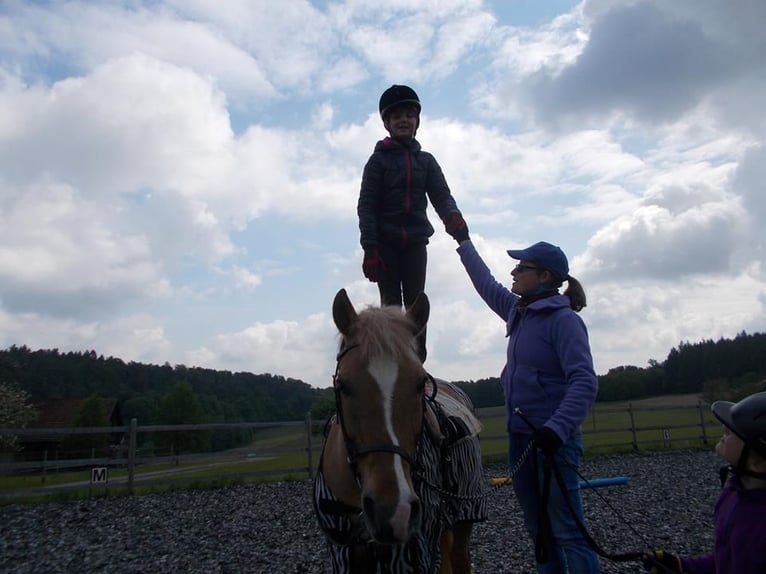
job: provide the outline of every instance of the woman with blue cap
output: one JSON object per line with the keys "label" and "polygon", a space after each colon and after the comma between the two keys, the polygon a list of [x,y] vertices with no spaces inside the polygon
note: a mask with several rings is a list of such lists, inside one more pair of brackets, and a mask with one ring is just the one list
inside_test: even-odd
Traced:
{"label": "woman with blue cap", "polygon": [[[509,467],[514,469],[512,484],[523,511],[526,527],[536,546],[537,572],[547,574],[570,573],[587,574],[600,572],[598,557],[585,540],[577,523],[585,525],[579,489],[578,469],[583,452],[581,426],[596,398],[598,386],[585,324],[577,313],[587,304],[580,282],[570,276],[567,257],[559,247],[546,242],[539,242],[525,249],[507,251],[510,257],[520,262],[511,270],[512,284],[510,290],[495,279],[470,240],[467,227],[457,238],[459,256],[477,292],[492,310],[506,323],[507,359],[500,377],[505,397],[509,442]],[[563,480],[551,479],[550,468],[555,468]],[[558,292],[565,281],[569,284],[563,295]]]}

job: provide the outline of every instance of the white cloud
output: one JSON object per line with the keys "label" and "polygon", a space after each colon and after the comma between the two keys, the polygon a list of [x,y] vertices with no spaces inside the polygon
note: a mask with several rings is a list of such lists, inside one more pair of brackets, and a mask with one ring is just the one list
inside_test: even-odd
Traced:
{"label": "white cloud", "polygon": [[[419,140],[439,160],[480,251],[502,282],[512,265],[504,250],[543,239],[562,245],[592,301],[584,313],[599,370],[663,358],[677,342],[763,329],[764,220],[764,126],[764,2],[739,1],[737,11],[715,0],[586,2],[537,27],[517,25],[514,7],[479,1],[351,0],[333,3],[257,0],[30,4],[9,0],[0,19],[0,344],[95,350],[122,358],[284,374],[325,387],[333,368],[336,338],[328,312],[334,292],[345,286],[358,307],[378,301],[377,288],[361,276],[355,211],[362,167],[384,132],[375,107],[382,88],[392,82],[411,82],[425,103]],[[473,380],[499,374],[506,350],[502,324],[474,294],[449,238],[431,210],[436,233],[429,247],[428,292],[432,302],[428,366],[438,377]]]}
{"label": "white cloud", "polygon": [[234,277],[236,282],[234,285],[250,289],[260,286],[262,282],[261,276],[246,269],[234,267],[231,272]]}
{"label": "white cloud", "polygon": [[303,318],[301,321],[276,321],[269,323],[256,322],[242,331],[217,335],[214,340],[214,346],[203,355],[206,365],[212,364],[223,368],[228,365],[228,369],[270,373],[300,379],[315,386],[329,386],[334,354],[338,349],[331,320],[326,314],[320,313]]}
{"label": "white cloud", "polygon": [[683,275],[726,272],[730,255],[742,238],[739,223],[743,215],[737,204],[709,203],[687,210],[675,216],[659,206],[640,207],[632,216],[619,219],[603,228],[589,241],[589,251],[580,264],[596,277],[650,277],[662,280],[674,280]]}
{"label": "white cloud", "polygon": [[152,293],[163,293],[166,288],[160,265],[154,261],[146,238],[135,232],[119,233],[112,225],[119,217],[109,205],[86,201],[72,188],[59,184],[42,182],[1,194],[3,208],[0,214],[0,275],[3,284],[2,299],[5,309],[17,311],[41,311],[57,316],[90,316],[114,311],[127,299],[137,299]]}
{"label": "white cloud", "polygon": [[160,322],[155,318],[145,314],[120,317],[107,321],[85,321],[69,318],[55,318],[35,313],[7,313],[0,308],[0,332],[8,344],[26,345],[31,348],[57,349],[63,352],[92,350],[105,357],[112,356],[128,361],[133,360],[156,364],[163,364],[167,361],[172,361],[176,352],[172,343],[166,336]]}
{"label": "white cloud", "polygon": [[766,146],[761,145],[747,151],[744,155],[734,177],[734,189],[742,196],[745,208],[755,222],[763,222],[766,218],[766,197],[763,191],[763,183],[766,179]]}
{"label": "white cloud", "polygon": [[524,106],[541,122],[604,120],[615,115],[633,117],[650,124],[675,122],[699,106],[706,106],[719,117],[738,117],[740,126],[751,129],[753,123],[765,125],[752,98],[752,93],[763,92],[765,80],[754,63],[766,57],[766,44],[759,34],[748,34],[743,31],[766,19],[766,7],[757,0],[747,0],[739,4],[736,16],[729,7],[713,0],[700,2],[687,0],[671,3],[647,0],[639,2],[610,3],[607,9],[586,9],[593,2],[587,2],[584,14],[590,17],[582,23],[588,39],[579,55],[565,66],[547,66],[535,72],[520,88]]}
{"label": "white cloud", "polygon": [[[26,58],[30,50],[38,56],[37,60],[51,60],[69,70],[85,71],[109,61],[127,56],[139,51],[151,57],[177,66],[195,70],[199,73],[214,78],[238,97],[274,97],[276,92],[261,63],[242,47],[203,22],[184,17],[183,13],[158,4],[151,3],[120,6],[116,4],[98,4],[76,1],[49,7],[11,1],[7,12],[15,29],[23,30],[24,50],[17,49],[18,35],[8,36],[8,41],[0,45],[3,51],[14,56],[22,68],[33,67],[36,62]],[[28,70],[36,75],[41,72],[33,68]]]}
{"label": "white cloud", "polygon": [[[734,337],[745,328],[752,333],[754,324],[762,326],[766,317],[762,280],[753,275],[753,269],[746,269],[739,273],[733,272],[723,277],[708,279],[700,277],[688,282],[665,282],[653,285],[638,281],[629,286],[615,281],[599,281],[584,285],[590,302],[582,314],[590,332],[597,372],[603,373],[613,366],[629,364],[645,367],[650,359],[664,361],[671,349],[681,343]],[[633,361],[626,361],[624,357],[632,357]],[[732,291],[731,284],[739,286]]]}

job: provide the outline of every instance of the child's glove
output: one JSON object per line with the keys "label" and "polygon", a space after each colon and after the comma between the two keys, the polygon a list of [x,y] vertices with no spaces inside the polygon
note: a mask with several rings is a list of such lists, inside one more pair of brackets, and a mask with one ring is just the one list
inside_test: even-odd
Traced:
{"label": "child's glove", "polygon": [[458,212],[450,213],[445,220],[445,228],[448,234],[452,236],[459,244],[468,239],[469,239],[469,234],[468,227],[462,215]]}
{"label": "child's glove", "polygon": [[379,280],[381,273],[386,271],[386,267],[383,260],[380,256],[377,248],[365,249],[362,267],[364,276],[370,281],[375,283]]}
{"label": "child's glove", "polygon": [[642,561],[644,568],[651,574],[679,573],[683,574],[684,570],[681,560],[677,555],[666,552],[662,550],[643,553]]}
{"label": "child's glove", "polygon": [[562,441],[556,432],[545,426],[541,426],[533,432],[531,439],[537,448],[542,451],[545,456],[553,456],[562,444]]}

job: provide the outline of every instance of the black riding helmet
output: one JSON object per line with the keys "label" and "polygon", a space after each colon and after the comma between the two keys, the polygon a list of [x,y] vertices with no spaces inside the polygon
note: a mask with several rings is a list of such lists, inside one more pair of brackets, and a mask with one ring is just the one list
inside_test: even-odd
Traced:
{"label": "black riding helmet", "polygon": [[714,415],[727,427],[738,436],[749,446],[766,459],[766,392],[757,392],[736,403],[725,401],[715,401],[711,408]]}
{"label": "black riding helmet", "polygon": [[761,456],[766,458],[766,392],[758,392],[743,399],[736,403],[725,401],[717,401],[712,404],[711,409],[716,418],[744,442],[744,446],[736,467],[724,467],[721,471],[721,482],[724,483],[726,474],[730,471],[741,476],[745,475],[752,476],[766,480],[766,474],[752,472],[747,469],[747,460],[750,448]]}
{"label": "black riding helmet", "polygon": [[380,98],[379,105],[379,110],[381,118],[385,121],[388,113],[396,106],[404,104],[413,104],[420,113],[421,109],[421,105],[418,96],[414,90],[408,86],[395,84],[384,91]]}

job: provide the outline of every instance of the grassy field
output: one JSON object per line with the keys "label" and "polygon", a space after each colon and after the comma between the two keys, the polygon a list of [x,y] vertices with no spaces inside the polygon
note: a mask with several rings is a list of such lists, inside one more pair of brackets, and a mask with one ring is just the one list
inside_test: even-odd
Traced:
{"label": "grassy field", "polygon": [[[307,439],[303,427],[289,426],[258,430],[250,446],[229,451],[158,463],[146,462],[135,468],[135,492],[140,493],[178,488],[219,486],[258,481],[305,479],[308,475]],[[640,450],[695,448],[712,448],[720,435],[719,426],[706,406],[698,407],[700,401],[698,395],[679,395],[628,402],[597,404],[583,426],[586,455],[627,452],[634,451],[634,442]],[[26,501],[75,498],[126,493],[127,468],[109,468],[109,488],[90,485],[90,469],[0,476],[0,502],[18,501],[20,497]],[[504,407],[495,407],[477,411],[482,424],[482,452],[485,462],[505,462],[507,448]],[[317,433],[312,438],[312,467],[316,468],[323,438],[317,427]]]}
{"label": "grassy field", "polygon": [[[634,443],[642,450],[693,448],[712,448],[720,435],[718,423],[706,405],[700,405],[700,395],[690,394],[649,398],[640,400],[597,404],[583,425],[584,440],[586,455],[627,452],[635,450]],[[479,410],[479,417],[483,424],[482,439],[482,448],[484,459],[495,460],[506,456],[505,429],[505,411],[503,406]]]}

